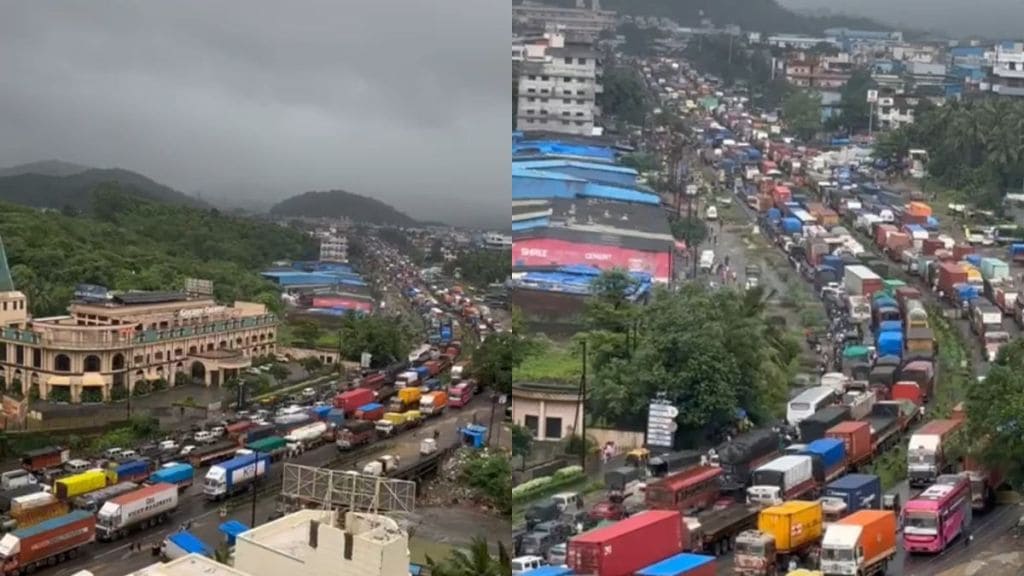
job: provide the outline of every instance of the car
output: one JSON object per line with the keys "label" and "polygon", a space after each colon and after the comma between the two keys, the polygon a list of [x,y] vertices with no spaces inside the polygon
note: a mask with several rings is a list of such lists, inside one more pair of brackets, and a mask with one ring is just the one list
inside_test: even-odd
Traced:
{"label": "car", "polygon": [[186,445],[181,448],[180,455],[185,456],[190,454],[197,449],[197,445]]}
{"label": "car", "polygon": [[216,426],[210,429],[211,434],[215,437],[221,437],[225,435],[226,431],[225,427],[221,426]]}

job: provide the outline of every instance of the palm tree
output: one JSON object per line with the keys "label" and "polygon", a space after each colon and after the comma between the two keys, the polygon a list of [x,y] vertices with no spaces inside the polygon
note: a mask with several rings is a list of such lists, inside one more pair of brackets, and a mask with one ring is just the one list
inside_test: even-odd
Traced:
{"label": "palm tree", "polygon": [[511,576],[511,560],[504,545],[499,542],[498,558],[491,555],[487,540],[482,537],[474,538],[468,550],[456,550],[444,561],[438,562],[428,556],[427,563],[431,576]]}

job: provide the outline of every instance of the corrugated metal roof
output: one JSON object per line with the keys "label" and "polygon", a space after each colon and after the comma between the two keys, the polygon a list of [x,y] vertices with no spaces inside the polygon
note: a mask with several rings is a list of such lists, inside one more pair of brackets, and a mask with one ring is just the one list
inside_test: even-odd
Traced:
{"label": "corrugated metal roof", "polygon": [[541,217],[539,218],[533,218],[525,220],[515,221],[512,222],[512,231],[521,231],[536,228],[545,227],[550,224],[550,219],[546,217]]}
{"label": "corrugated metal roof", "polygon": [[554,159],[546,159],[544,160],[535,160],[519,162],[515,163],[516,166],[537,170],[541,170],[551,168],[568,167],[599,171],[604,171],[637,176],[638,172],[635,169],[624,166],[612,164]]}

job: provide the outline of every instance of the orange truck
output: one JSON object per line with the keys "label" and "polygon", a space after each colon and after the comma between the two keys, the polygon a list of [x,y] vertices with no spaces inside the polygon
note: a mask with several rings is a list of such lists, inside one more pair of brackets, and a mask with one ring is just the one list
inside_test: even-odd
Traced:
{"label": "orange truck", "polygon": [[442,391],[435,391],[423,395],[420,400],[420,412],[426,416],[436,416],[442,414],[448,402],[448,397],[446,392]]}
{"label": "orange truck", "polygon": [[828,526],[822,541],[820,569],[825,574],[853,574],[868,576],[885,573],[889,562],[896,557],[896,533],[897,523],[895,513],[890,510],[880,510],[864,509],[856,512]]}

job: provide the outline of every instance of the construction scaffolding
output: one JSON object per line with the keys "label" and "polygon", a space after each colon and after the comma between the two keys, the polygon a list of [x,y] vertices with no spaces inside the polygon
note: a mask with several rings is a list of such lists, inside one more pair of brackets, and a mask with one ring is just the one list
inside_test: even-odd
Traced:
{"label": "construction scaffolding", "polygon": [[387,478],[345,470],[336,470],[286,463],[283,470],[281,496],[306,505],[314,505],[321,508],[376,513],[410,513],[415,510],[416,494],[416,482]]}

